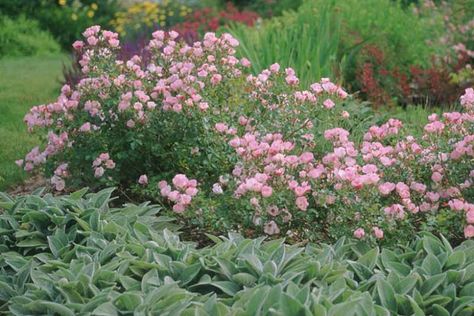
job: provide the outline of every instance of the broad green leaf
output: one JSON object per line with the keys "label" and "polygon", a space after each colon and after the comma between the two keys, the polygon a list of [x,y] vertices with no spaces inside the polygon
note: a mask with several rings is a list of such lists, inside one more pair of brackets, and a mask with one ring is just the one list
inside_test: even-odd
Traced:
{"label": "broad green leaf", "polygon": [[456,268],[460,268],[465,264],[466,258],[464,251],[460,250],[458,250],[449,255],[449,256],[445,266],[447,269]]}
{"label": "broad green leaf", "polygon": [[248,287],[254,285],[257,280],[253,275],[248,273],[242,272],[243,273],[238,273],[234,275],[233,274],[232,280],[243,286],[247,286]]}
{"label": "broad green leaf", "polygon": [[444,306],[451,302],[452,300],[451,298],[446,296],[440,295],[432,295],[424,300],[424,306],[427,308],[435,304],[439,305]]}
{"label": "broad green leaf", "polygon": [[186,285],[188,284],[197,276],[201,269],[202,265],[198,262],[185,268],[181,273],[179,280],[181,281],[182,285]]}
{"label": "broad green leaf", "polygon": [[73,200],[79,200],[88,192],[89,188],[86,187],[82,189],[74,192],[69,195]]}
{"label": "broad green leaf", "polygon": [[367,252],[356,261],[370,269],[373,269],[378,259],[379,254],[379,250],[378,247],[375,248]]}
{"label": "broad green leaf", "polygon": [[382,306],[386,307],[386,308],[395,313],[397,313],[397,305],[395,297],[395,293],[392,287],[387,281],[383,280],[378,280],[376,283],[377,292]]}
{"label": "broad green leaf", "polygon": [[461,290],[459,294],[460,297],[465,296],[467,296],[474,297],[474,282],[470,282],[472,283],[465,284]]}
{"label": "broad green leaf", "polygon": [[421,267],[430,275],[434,275],[438,274],[442,272],[442,268],[440,263],[437,258],[437,257],[430,253],[424,259]]}
{"label": "broad green leaf", "polygon": [[448,316],[452,315],[443,307],[439,305],[435,304],[432,307],[432,312],[433,316]]}
{"label": "broad green leaf", "polygon": [[435,256],[444,251],[445,251],[444,246],[435,236],[426,232],[425,231],[425,236],[423,239],[423,247],[428,254],[431,254]]}
{"label": "broad green leaf", "polygon": [[410,304],[413,310],[414,316],[425,316],[425,313],[423,311],[414,299],[409,296],[406,296],[407,298],[410,302]]}
{"label": "broad green leaf", "polygon": [[17,247],[26,248],[37,248],[44,249],[47,247],[47,243],[43,240],[39,239],[29,239],[27,240],[23,240],[17,243]]}
{"label": "broad green leaf", "polygon": [[65,306],[57,303],[41,300],[39,301],[35,301],[34,304],[38,304],[37,305],[45,308],[50,311],[54,312],[56,314],[67,316],[74,316],[75,314],[72,310]]}
{"label": "broad green leaf", "polygon": [[411,270],[409,266],[405,264],[399,262],[393,261],[386,261],[388,262],[384,262],[384,265],[387,270],[395,272],[401,275],[402,276],[406,276],[410,274]]}
{"label": "broad green leaf", "polygon": [[350,316],[355,315],[355,308],[357,305],[357,301],[348,301],[350,302],[345,302],[334,305],[329,309],[328,316],[332,316],[345,315]]}
{"label": "broad green leaf", "polygon": [[110,200],[111,195],[115,189],[116,188],[108,188],[102,190],[97,193],[93,194],[90,196],[90,200],[93,206],[101,210],[104,210],[108,204]]}
{"label": "broad green leaf", "polygon": [[414,287],[419,279],[417,274],[412,274],[400,280],[395,288],[396,288],[399,294],[406,294],[410,292]]}
{"label": "broad green leaf", "polygon": [[281,295],[280,306],[280,310],[282,311],[283,315],[302,315],[304,308],[304,304],[303,306],[300,302],[286,294]]}
{"label": "broad green leaf", "polygon": [[16,291],[8,284],[5,282],[0,281],[0,297],[3,301],[7,301],[12,297],[17,295]]}
{"label": "broad green leaf", "polygon": [[122,311],[133,311],[143,302],[143,298],[139,295],[134,293],[128,292],[129,293],[120,294],[115,301],[115,305]]}
{"label": "broad green leaf", "polygon": [[440,285],[445,281],[446,277],[446,273],[442,273],[442,274],[435,275],[427,278],[423,283],[421,287],[420,291],[424,298],[428,297],[428,296],[436,290],[437,290]]}
{"label": "broad green leaf", "polygon": [[114,316],[118,315],[118,313],[117,309],[114,305],[114,304],[110,302],[106,302],[97,307],[92,313],[93,315],[98,316]]}

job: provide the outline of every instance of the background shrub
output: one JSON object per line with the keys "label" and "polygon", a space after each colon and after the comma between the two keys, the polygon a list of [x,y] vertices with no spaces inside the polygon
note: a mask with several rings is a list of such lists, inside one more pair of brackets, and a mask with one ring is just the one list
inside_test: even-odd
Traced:
{"label": "background shrub", "polygon": [[173,25],[184,21],[188,15],[192,12],[192,8],[186,5],[186,1],[172,1],[166,0],[161,2],[147,1],[136,2],[131,4],[122,10],[116,13],[114,19],[110,22],[114,29],[116,31],[121,34],[122,37],[132,39],[140,36],[143,34],[147,34],[156,29],[166,29]]}
{"label": "background shrub", "polygon": [[12,17],[20,15],[24,15],[30,19],[36,19],[39,23],[42,29],[49,31],[65,50],[69,50],[73,41],[80,37],[82,31],[89,26],[95,24],[99,24],[105,26],[110,26],[109,22],[113,19],[115,13],[119,8],[117,0],[41,0],[34,1],[26,0],[5,0],[0,2],[0,11],[5,15]]}
{"label": "background shrub", "polygon": [[269,20],[254,28],[247,28],[241,25],[230,28],[230,32],[243,43],[238,52],[242,56],[248,56],[253,63],[253,69],[256,74],[276,60],[283,65],[292,67],[300,73],[302,82],[308,84],[322,77],[339,78],[350,91],[361,91],[363,97],[379,105],[385,105],[397,97],[400,104],[406,102],[413,93],[410,89],[411,79],[410,70],[412,66],[427,70],[431,65],[432,56],[445,56],[448,51],[446,44],[431,40],[442,36],[444,30],[442,16],[436,14],[428,18],[415,14],[412,7],[406,8],[396,2],[388,0],[378,1],[367,0],[361,1],[342,1],[321,0],[317,1],[305,1],[295,13],[288,13],[281,17]]}
{"label": "background shrub", "polygon": [[[257,12],[261,15],[265,17],[272,17],[281,15],[284,11],[295,10],[300,6],[303,1],[301,0],[296,0],[292,1],[288,0],[257,0],[253,1],[249,0],[235,0],[230,1],[239,7],[239,8],[244,9],[248,9],[253,10]],[[222,4],[227,1],[220,1]]]}
{"label": "background shrub", "polygon": [[23,56],[44,55],[57,54],[60,50],[59,46],[48,32],[40,30],[38,21],[26,19],[23,15],[13,19],[2,15],[0,15],[0,57],[9,56]]}

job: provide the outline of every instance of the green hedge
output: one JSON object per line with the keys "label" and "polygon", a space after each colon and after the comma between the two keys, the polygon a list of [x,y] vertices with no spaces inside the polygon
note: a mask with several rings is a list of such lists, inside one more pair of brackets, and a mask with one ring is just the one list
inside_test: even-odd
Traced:
{"label": "green hedge", "polygon": [[474,242],[468,241],[453,249],[446,240],[426,234],[411,244],[391,249],[380,249],[363,243],[342,239],[333,245],[308,245],[304,247],[286,245],[283,240],[245,239],[234,233],[219,238],[210,236],[215,245],[200,249],[180,240],[171,219],[160,215],[159,207],[147,204],[125,206],[121,208],[109,208],[111,188],[95,194],[87,194],[84,190],[65,196],[42,195],[41,191],[25,197],[13,198],[1,193],[0,212],[0,311],[16,314],[105,315],[131,314],[140,315],[412,315],[472,315],[474,311]]}
{"label": "green hedge", "polygon": [[22,56],[45,55],[50,55],[60,53],[60,47],[49,32],[41,30],[37,21],[29,19],[23,16],[18,17],[13,19],[6,16],[0,15],[0,58],[4,56]]}

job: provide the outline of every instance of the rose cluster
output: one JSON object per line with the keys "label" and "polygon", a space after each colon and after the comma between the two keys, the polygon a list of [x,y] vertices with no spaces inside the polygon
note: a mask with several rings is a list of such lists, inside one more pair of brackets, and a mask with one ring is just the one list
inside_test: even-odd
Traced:
{"label": "rose cluster", "polygon": [[[303,88],[294,70],[274,63],[257,75],[250,73],[250,60],[235,56],[238,41],[230,35],[207,33],[202,41],[189,45],[179,40],[176,32],[155,31],[147,47],[149,58],[133,57],[128,60],[118,60],[116,53],[119,46],[117,35],[94,26],[84,32],[85,40],[73,45],[82,54],[81,65],[85,77],[74,87],[64,86],[57,101],[50,104],[33,107],[24,119],[30,130],[47,130],[45,145],[36,147],[18,164],[29,171],[43,166],[56,190],[63,190],[69,185],[87,185],[95,188],[108,185],[117,185],[141,198],[157,198],[157,190],[161,200],[169,204],[174,212],[197,221],[194,214],[202,214],[202,225],[254,231],[272,235],[284,234],[296,239],[334,239],[344,235],[373,240],[392,240],[425,229],[445,234],[454,239],[474,237],[474,166],[474,89],[467,89],[460,99],[462,111],[430,115],[420,134],[414,134],[399,120],[392,118],[379,125],[357,127],[359,105],[351,107],[354,102],[342,87],[326,78]],[[200,195],[196,200],[198,180]],[[171,184],[162,179],[172,179]]]}

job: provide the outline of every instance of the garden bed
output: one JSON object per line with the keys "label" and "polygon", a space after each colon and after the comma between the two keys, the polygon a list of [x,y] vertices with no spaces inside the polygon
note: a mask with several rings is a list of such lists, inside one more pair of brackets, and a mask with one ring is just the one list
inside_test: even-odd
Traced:
{"label": "garden bed", "polygon": [[[474,41],[473,7],[463,2],[444,3],[376,0],[233,1],[173,1],[69,0],[32,2],[21,0],[15,5],[0,2],[0,72],[7,74],[0,81],[0,190],[11,193],[0,193],[0,313],[70,315],[474,315],[474,182]],[[74,48],[71,68],[56,41],[65,49]]]}

